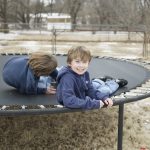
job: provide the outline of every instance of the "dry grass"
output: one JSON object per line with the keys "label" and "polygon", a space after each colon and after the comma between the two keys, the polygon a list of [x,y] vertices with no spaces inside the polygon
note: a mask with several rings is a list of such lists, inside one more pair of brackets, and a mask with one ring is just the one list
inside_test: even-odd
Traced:
{"label": "dry grass", "polygon": [[[85,112],[70,113],[50,115],[38,116],[11,117],[1,117],[0,120],[1,124],[0,125],[0,149],[6,149],[21,150],[19,149],[28,150],[41,149],[47,150],[51,149],[52,150],[68,150],[72,149],[79,150],[94,150],[92,149],[101,150],[117,150],[117,129],[118,111],[118,107],[113,107],[109,109],[94,110]],[[145,128],[143,120],[144,120],[143,115],[150,113],[150,111],[137,115],[133,109],[131,111],[131,107],[134,108],[134,106],[129,106],[133,104],[128,104],[125,108],[124,132],[123,141],[123,150],[129,150],[129,146],[133,150],[140,150],[141,147],[146,147],[146,150],[150,149],[149,143],[150,139],[149,134],[150,134],[149,129]]]}
{"label": "dry grass", "polygon": [[[23,149],[27,150],[32,149],[50,149],[54,150],[59,149],[84,149],[82,150],[93,149],[110,150],[116,148],[117,132],[117,124],[116,120],[117,116],[115,108],[109,109],[111,110],[106,109],[100,110],[96,110],[82,113],[80,112],[76,113],[64,114],[44,116],[37,116],[15,117],[1,117],[0,119],[1,125],[0,123],[1,142],[0,149]],[[113,116],[111,115],[113,111]]]}

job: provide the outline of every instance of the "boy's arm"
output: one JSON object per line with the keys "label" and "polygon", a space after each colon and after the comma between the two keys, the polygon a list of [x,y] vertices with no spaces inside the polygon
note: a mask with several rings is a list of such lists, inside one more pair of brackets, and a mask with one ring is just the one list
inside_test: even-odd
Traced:
{"label": "boy's arm", "polygon": [[63,101],[63,103],[66,107],[73,108],[88,109],[94,109],[98,108],[96,109],[100,108],[100,101],[93,99],[91,99],[91,98],[87,96],[85,99],[81,99],[73,95],[70,95],[69,97],[68,93],[69,95],[69,90],[68,92],[64,92],[67,94],[67,96],[66,98],[64,93],[64,96],[63,95],[62,99],[65,98]]}
{"label": "boy's arm", "polygon": [[38,88],[36,84],[35,83],[31,83],[26,85],[26,91],[25,89],[26,92],[25,93],[29,95],[34,94],[34,95],[41,94],[46,94],[46,88]]}
{"label": "boy's arm", "polygon": [[35,78],[30,71],[29,73],[28,71],[27,78],[25,86],[25,93],[29,95],[34,94],[34,95],[41,94],[45,94],[46,92],[46,88],[38,88],[38,82],[39,78]]}
{"label": "boy's arm", "polygon": [[36,92],[37,90],[36,94],[46,94],[47,89],[45,88],[38,88],[37,86],[37,88]]}
{"label": "boy's arm", "polygon": [[50,75],[55,81],[56,79],[58,74],[58,70],[56,69],[51,73],[50,73],[49,77]]}
{"label": "boy's arm", "polygon": [[71,108],[75,108],[88,109],[93,109],[100,108],[100,101],[98,100],[93,99],[88,96],[84,99],[78,98],[75,93],[75,89],[74,87],[76,86],[73,79],[69,77],[67,77],[67,74],[66,76],[61,78],[59,85],[58,83],[57,94],[57,98],[60,103],[60,101],[62,102],[64,106]]}

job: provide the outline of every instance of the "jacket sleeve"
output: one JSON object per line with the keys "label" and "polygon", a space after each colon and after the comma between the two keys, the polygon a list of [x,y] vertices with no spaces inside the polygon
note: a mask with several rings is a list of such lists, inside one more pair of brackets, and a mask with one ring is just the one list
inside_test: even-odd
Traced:
{"label": "jacket sleeve", "polygon": [[36,84],[37,83],[33,83],[31,84],[27,84],[26,87],[26,91],[25,89],[26,93],[26,94],[30,95],[35,94],[33,95],[44,94],[46,93],[46,88],[38,88]]}
{"label": "jacket sleeve", "polygon": [[55,81],[56,79],[58,74],[58,70],[56,69],[51,73],[50,73],[49,77],[50,75]]}
{"label": "jacket sleeve", "polygon": [[92,99],[88,96],[84,99],[78,98],[75,94],[75,84],[74,79],[69,77],[69,76],[65,75],[67,76],[63,76],[60,81],[57,93],[57,97],[58,101],[62,101],[63,105],[70,108],[74,108],[87,109],[95,109],[100,107],[100,101],[93,99]]}
{"label": "jacket sleeve", "polygon": [[37,94],[45,94],[47,89],[45,88],[37,88]]}
{"label": "jacket sleeve", "polygon": [[28,71],[27,76],[25,89],[25,93],[29,95],[33,94],[36,95],[41,94],[45,94],[46,90],[46,88],[38,88],[38,82],[39,78],[34,77],[31,71]]}

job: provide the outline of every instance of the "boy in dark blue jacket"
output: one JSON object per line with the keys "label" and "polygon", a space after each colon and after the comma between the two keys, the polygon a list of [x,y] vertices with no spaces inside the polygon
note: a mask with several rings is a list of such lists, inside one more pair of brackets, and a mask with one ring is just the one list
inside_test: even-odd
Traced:
{"label": "boy in dark blue jacket", "polygon": [[95,90],[90,81],[89,73],[87,71],[89,64],[91,60],[91,53],[86,48],[82,46],[77,46],[79,47],[74,47],[69,50],[67,60],[68,66],[64,67],[59,71],[57,79],[58,84],[57,89],[57,99],[59,103],[69,108],[73,108],[90,109],[99,108],[103,107],[104,104],[108,106],[112,106],[113,102],[111,98],[109,98],[109,94],[103,93],[102,94],[99,90]]}
{"label": "boy in dark blue jacket", "polygon": [[32,53],[31,56],[27,57],[29,56],[14,57],[9,60],[8,61],[4,66],[3,71],[3,80],[9,85],[17,89],[20,93],[27,94],[36,94],[34,95],[41,94],[55,94],[57,90],[50,86],[50,77],[54,79],[55,80],[57,76],[58,72],[56,69],[57,65],[57,62],[55,57],[47,53],[35,52],[36,53]]}

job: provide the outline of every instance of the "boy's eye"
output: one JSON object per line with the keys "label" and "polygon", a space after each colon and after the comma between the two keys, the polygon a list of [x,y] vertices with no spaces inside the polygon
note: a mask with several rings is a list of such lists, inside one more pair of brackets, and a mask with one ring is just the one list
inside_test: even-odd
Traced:
{"label": "boy's eye", "polygon": [[78,63],[81,61],[77,60],[74,62]]}
{"label": "boy's eye", "polygon": [[83,63],[87,63],[87,61],[83,61]]}

